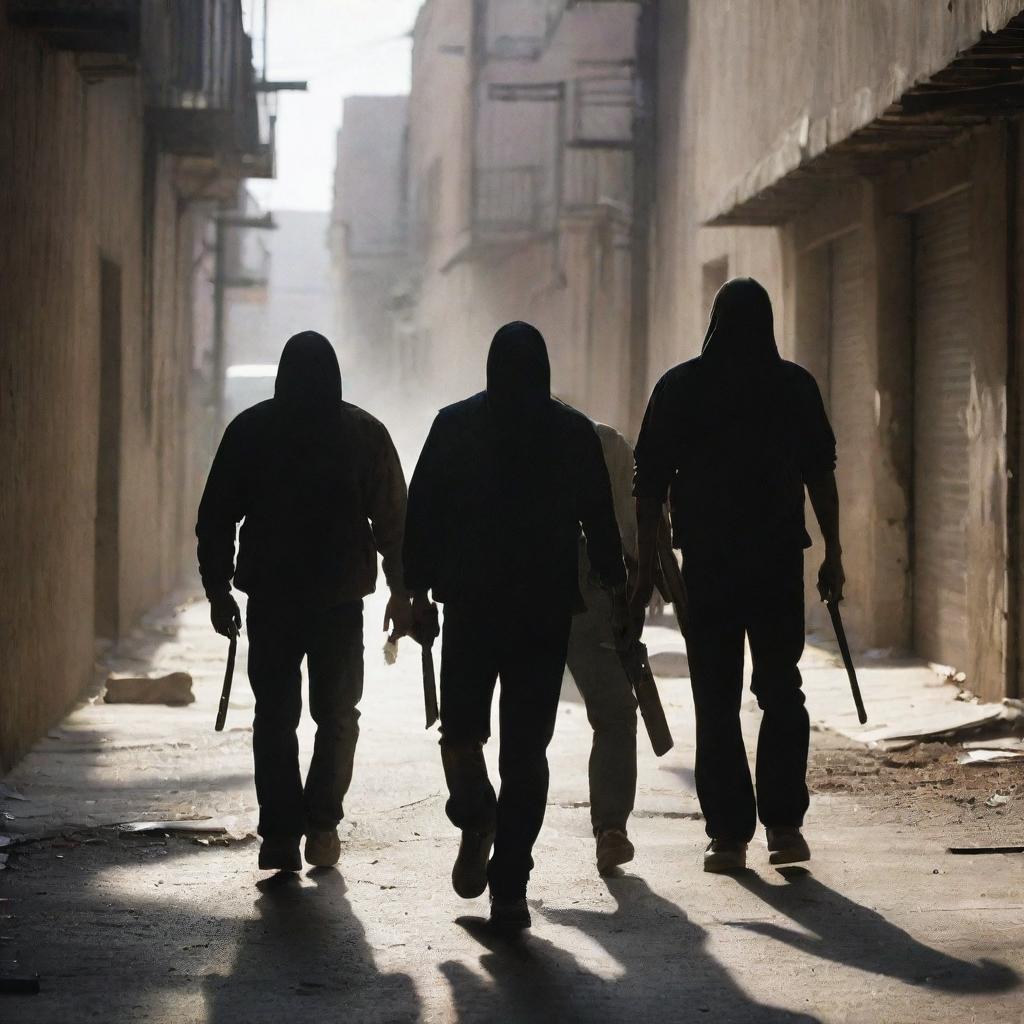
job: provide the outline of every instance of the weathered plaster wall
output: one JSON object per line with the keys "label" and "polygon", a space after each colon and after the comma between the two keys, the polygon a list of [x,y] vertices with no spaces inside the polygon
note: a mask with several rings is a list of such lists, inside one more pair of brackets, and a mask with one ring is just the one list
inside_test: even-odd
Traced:
{"label": "weathered plaster wall", "polygon": [[[0,28],[0,215],[5,242],[0,251],[0,480],[0,757],[1,770],[69,706],[91,679],[93,662],[94,545],[99,407],[100,258],[115,261],[121,270],[121,448],[119,613],[123,630],[178,578],[187,527],[179,485],[186,449],[189,242],[165,161],[155,160],[147,186],[144,176],[144,134],[138,82],[126,78],[86,88],[70,56],[49,50],[29,33]],[[153,227],[148,242],[142,229],[148,206]],[[143,296],[147,267],[155,286]]]}
{"label": "weathered plaster wall", "polygon": [[[911,214],[914,208],[964,183],[971,187],[974,290],[977,301],[970,410],[972,500],[968,528],[969,686],[988,696],[1000,696],[1005,684],[1007,597],[1006,371],[1007,309],[1005,126],[996,126],[910,164],[895,164],[887,180],[849,182],[792,223],[775,228],[704,228],[700,225],[747,189],[765,185],[790,157],[799,162],[875,116],[912,83],[934,73],[985,30],[999,29],[1019,10],[1019,3],[866,0],[857,4],[789,0],[768,6],[752,0],[710,4],[691,1],[661,5],[658,127],[657,200],[654,216],[650,385],[667,366],[696,353],[707,320],[707,264],[726,261],[729,277],[749,273],[765,282],[775,301],[777,332],[783,353],[807,366],[827,389],[827,302],[822,300],[827,246],[846,232],[857,231],[860,241],[863,352],[843,398],[854,405],[863,432],[839,440],[844,547],[851,572],[847,609],[850,631],[857,645],[906,649],[912,634],[912,336]],[[820,625],[812,584],[821,552],[818,545],[807,560],[810,622]]]}

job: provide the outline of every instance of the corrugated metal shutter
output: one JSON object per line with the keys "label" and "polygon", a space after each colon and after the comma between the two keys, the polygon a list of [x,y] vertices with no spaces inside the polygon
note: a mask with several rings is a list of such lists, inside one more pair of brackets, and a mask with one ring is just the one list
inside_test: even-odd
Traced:
{"label": "corrugated metal shutter", "polygon": [[967,662],[966,581],[967,567],[966,524],[967,517],[969,456],[966,417],[970,388],[970,339],[974,324],[970,288],[970,243],[969,194],[964,191],[927,207],[915,217],[914,246],[915,317],[914,480],[914,639],[917,653],[933,662],[964,669]]}
{"label": "corrugated metal shutter", "polygon": [[[850,456],[867,444],[874,429],[872,403],[865,401],[867,368],[865,363],[863,280],[860,231],[854,231],[833,242],[829,247],[830,267],[830,335],[828,399],[830,418],[843,456]],[[848,457],[838,461],[839,480],[844,481],[847,467],[853,468],[854,460]],[[849,480],[850,487],[856,486],[857,481]]]}
{"label": "corrugated metal shutter", "polygon": [[871,471],[870,456],[874,431],[874,388],[866,358],[864,334],[864,280],[861,231],[854,230],[836,239],[828,246],[829,268],[829,324],[828,381],[823,387],[837,444],[837,480],[843,508],[843,529],[848,555],[854,559],[849,569],[846,590],[848,628],[855,637],[860,635],[867,603],[867,579],[865,571],[869,553],[866,544],[871,513],[869,475]]}

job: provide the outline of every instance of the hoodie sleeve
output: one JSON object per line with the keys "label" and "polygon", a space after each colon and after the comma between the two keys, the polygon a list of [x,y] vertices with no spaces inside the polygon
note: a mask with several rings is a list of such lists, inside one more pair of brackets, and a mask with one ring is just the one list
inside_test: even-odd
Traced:
{"label": "hoodie sleeve", "polygon": [[406,585],[410,591],[426,592],[436,585],[444,532],[446,490],[444,448],[439,425],[435,419],[421,452],[410,483],[408,511],[403,549],[403,562]]}
{"label": "hoodie sleeve", "polygon": [[208,598],[230,592],[235,565],[235,542],[237,525],[245,515],[242,486],[244,446],[237,420],[228,425],[219,446],[210,470],[199,507],[196,528],[199,569],[203,585]]}
{"label": "hoodie sleeve", "polygon": [[647,407],[634,453],[635,463],[633,493],[636,498],[653,499],[663,503],[667,497],[676,469],[673,457],[674,441],[671,420],[675,403],[672,393],[671,378],[666,373],[655,387]]}
{"label": "hoodie sleeve", "polygon": [[804,481],[812,481],[834,470],[837,462],[836,441],[817,382],[810,374],[805,372],[801,376],[797,407],[800,417],[798,437],[800,470]]}
{"label": "hoodie sleeve", "polygon": [[376,547],[381,556],[385,578],[392,593],[400,596],[406,593],[403,575],[401,555],[406,516],[407,488],[399,457],[389,433],[383,425],[378,423],[374,427],[379,431],[370,474],[368,511]]}
{"label": "hoodie sleeve", "polygon": [[581,475],[579,518],[586,540],[589,561],[607,588],[624,584],[626,579],[619,528],[616,519],[612,489],[600,438],[595,429],[583,429],[581,433],[580,467]]}

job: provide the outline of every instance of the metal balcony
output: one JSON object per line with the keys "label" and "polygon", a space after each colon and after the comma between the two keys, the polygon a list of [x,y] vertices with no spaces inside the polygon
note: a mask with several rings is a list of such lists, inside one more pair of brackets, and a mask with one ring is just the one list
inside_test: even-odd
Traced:
{"label": "metal balcony", "polygon": [[243,27],[239,0],[173,0],[158,7],[148,8],[143,30],[147,99],[150,121],[164,151],[183,156],[210,156],[225,153],[257,155],[261,146],[270,144],[269,132],[261,139],[260,112],[257,107],[251,43]]}

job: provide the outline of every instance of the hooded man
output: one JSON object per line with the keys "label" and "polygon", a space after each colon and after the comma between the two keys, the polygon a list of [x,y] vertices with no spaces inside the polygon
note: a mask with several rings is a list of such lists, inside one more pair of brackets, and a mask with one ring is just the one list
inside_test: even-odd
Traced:
{"label": "hooded man", "polygon": [[[199,510],[197,526],[199,568],[216,632],[232,638],[242,625],[230,584],[247,593],[248,675],[256,699],[253,738],[261,843],[258,867],[268,870],[297,871],[301,868],[299,845],[304,834],[306,862],[319,867],[336,864],[341,853],[337,827],[343,816],[343,800],[351,780],[363,681],[362,599],[375,590],[378,551],[391,594],[385,621],[401,630],[409,626],[409,603],[402,580],[400,557],[407,491],[399,459],[386,428],[362,409],[343,401],[339,363],[329,340],[309,330],[290,338],[281,355],[273,398],[245,410],[228,425],[211,468]],[[310,710],[317,727],[313,756],[304,785],[300,773],[296,732],[301,714],[301,662],[307,658]],[[236,524],[243,521],[235,565]]]}
{"label": "hooded man", "polygon": [[[797,665],[805,643],[803,550],[811,544],[803,522],[805,486],[826,543],[817,585],[823,600],[841,600],[844,578],[839,537],[839,505],[835,479],[836,445],[817,384],[806,370],[778,356],[769,294],[753,279],[734,279],[718,291],[701,355],[668,371],[653,390],[636,448],[634,492],[637,500],[639,568],[631,599],[632,621],[640,622],[652,589],[658,526],[666,494],[671,504],[674,545],[682,550],[688,625],[686,640],[697,721],[696,784],[710,842],[704,858],[704,870],[715,872],[742,870],[758,816],[766,829],[772,864],[806,861],[811,855],[801,830],[809,800],[805,777],[810,729]],[[763,712],[757,748],[755,799],[740,727],[745,637],[749,643],[753,667],[752,689]]]}
{"label": "hooded man", "polygon": [[[543,821],[549,780],[546,750],[553,734],[573,612],[579,608],[578,551],[581,527],[595,576],[615,595],[612,603],[622,634],[625,630],[625,573],[611,490],[600,443],[591,420],[550,396],[550,369],[545,341],[536,328],[517,321],[498,330],[487,357],[487,390],[442,410],[435,419],[412,479],[403,557],[406,582],[413,595],[414,621],[427,620],[431,595],[444,605],[440,705],[442,761],[450,796],[445,810],[463,835],[451,878],[457,894],[474,899],[490,887],[492,922],[512,929],[530,926],[525,890],[533,864],[531,851]],[[502,781],[497,798],[489,780],[482,747],[489,737],[492,695],[501,676],[499,773]]]}

